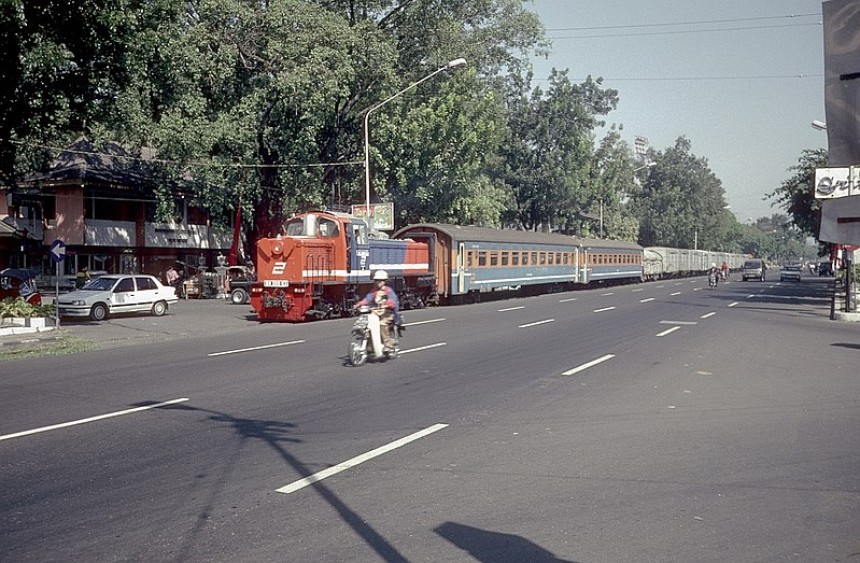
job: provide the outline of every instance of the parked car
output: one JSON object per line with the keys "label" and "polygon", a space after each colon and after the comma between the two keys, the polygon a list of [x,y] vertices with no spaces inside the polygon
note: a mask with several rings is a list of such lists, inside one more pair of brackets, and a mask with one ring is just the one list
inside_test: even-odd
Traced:
{"label": "parked car", "polygon": [[58,302],[58,316],[63,317],[87,317],[96,321],[106,320],[110,315],[120,313],[148,312],[156,316],[164,315],[170,306],[178,301],[174,288],[162,285],[154,276],[142,274],[133,275],[106,275],[87,283],[83,288],[60,296]]}
{"label": "parked car", "polygon": [[801,282],[802,265],[798,264],[787,264],[789,265],[784,265],[780,271],[780,281],[792,281]]}
{"label": "parked car", "polygon": [[41,305],[41,295],[38,291],[34,274],[31,270],[9,268],[0,271],[0,300],[10,297],[14,299],[20,297],[29,304],[34,305]]}
{"label": "parked car", "polygon": [[818,268],[818,276],[834,276],[832,264],[830,261],[823,261],[818,264],[817,270]]}
{"label": "parked car", "polygon": [[750,259],[745,262],[742,269],[742,278],[744,282],[750,279],[757,279],[763,282],[766,278],[766,266],[763,260],[759,259]]}

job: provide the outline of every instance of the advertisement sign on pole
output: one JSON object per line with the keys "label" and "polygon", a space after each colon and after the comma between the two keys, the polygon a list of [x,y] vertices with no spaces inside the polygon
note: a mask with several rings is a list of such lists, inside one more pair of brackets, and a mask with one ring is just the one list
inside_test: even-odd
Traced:
{"label": "advertisement sign on pole", "polygon": [[[351,210],[351,214],[364,220],[378,230],[394,230],[394,203],[376,203],[370,205],[370,217],[368,217],[367,206],[363,204],[352,205]],[[372,218],[372,221],[368,220]]]}

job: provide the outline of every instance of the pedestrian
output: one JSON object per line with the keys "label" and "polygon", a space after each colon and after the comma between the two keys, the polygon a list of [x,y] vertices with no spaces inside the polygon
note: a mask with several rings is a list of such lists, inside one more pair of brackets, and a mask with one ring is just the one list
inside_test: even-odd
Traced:
{"label": "pedestrian", "polygon": [[75,286],[77,290],[85,286],[84,285],[91,280],[91,276],[89,270],[87,266],[83,266],[77,273],[75,277]]}

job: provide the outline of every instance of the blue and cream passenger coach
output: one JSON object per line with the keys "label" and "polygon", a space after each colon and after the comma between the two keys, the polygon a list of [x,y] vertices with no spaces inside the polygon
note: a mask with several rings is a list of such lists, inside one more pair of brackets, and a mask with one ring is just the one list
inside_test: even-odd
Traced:
{"label": "blue and cream passenger coach", "polygon": [[520,290],[525,293],[538,293],[554,289],[563,290],[595,282],[612,282],[641,281],[643,248],[634,243],[580,238],[560,234],[426,223],[408,226],[394,233],[394,238],[408,238],[429,243],[431,270],[436,281],[436,291],[443,302],[455,302],[478,299],[482,293],[509,290]]}

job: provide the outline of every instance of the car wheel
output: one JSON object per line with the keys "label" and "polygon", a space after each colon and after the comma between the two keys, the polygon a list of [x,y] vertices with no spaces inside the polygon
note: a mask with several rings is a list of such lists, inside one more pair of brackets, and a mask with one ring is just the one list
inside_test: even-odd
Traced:
{"label": "car wheel", "polygon": [[248,297],[247,293],[244,289],[240,288],[235,288],[231,293],[231,303],[239,305],[247,303]]}
{"label": "car wheel", "polygon": [[109,312],[106,305],[102,303],[96,303],[91,309],[90,314],[90,318],[95,321],[102,321],[107,319],[109,315]]}
{"label": "car wheel", "polygon": [[166,302],[162,301],[157,301],[159,302],[154,303],[151,310],[152,315],[157,316],[163,316],[167,310],[167,306]]}

